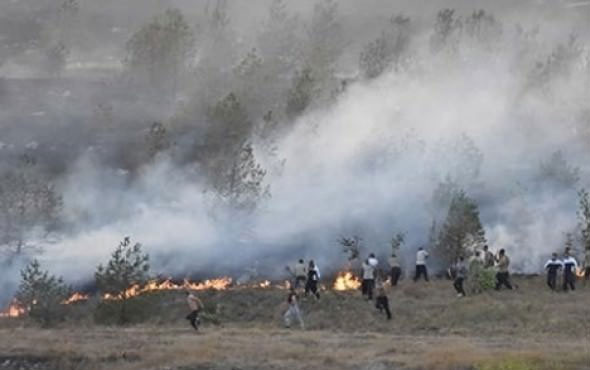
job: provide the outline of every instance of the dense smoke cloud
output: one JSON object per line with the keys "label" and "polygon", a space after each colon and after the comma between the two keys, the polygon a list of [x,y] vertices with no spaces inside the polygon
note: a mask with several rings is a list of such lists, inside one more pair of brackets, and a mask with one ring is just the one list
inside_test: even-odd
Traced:
{"label": "dense smoke cloud", "polygon": [[[91,279],[95,268],[126,235],[143,244],[152,257],[153,272],[164,275],[238,275],[255,265],[263,277],[284,278],[284,265],[299,257],[316,259],[327,270],[339,270],[347,261],[337,242],[340,236],[361,235],[366,249],[384,257],[390,252],[389,241],[398,231],[407,235],[402,254],[409,269],[416,247],[427,244],[432,222],[443,222],[447,209],[437,206],[433,193],[444,183],[463,190],[477,202],[489,245],[494,250],[505,247],[516,271],[538,273],[542,259],[563,248],[566,232],[576,232],[577,191],[589,181],[584,159],[588,154],[589,68],[584,28],[574,39],[570,36],[579,19],[564,6],[559,8],[551,28],[540,26],[539,10],[528,3],[496,3],[493,16],[472,27],[474,7],[451,2],[463,26],[441,38],[432,27],[442,4],[400,5],[401,9],[388,9],[375,0],[366,8],[346,2],[340,4],[340,26],[349,40],[334,66],[345,81],[330,85],[296,117],[278,114],[272,134],[261,134],[266,117],[261,114],[289,94],[243,95],[257,87],[284,90],[291,84],[291,75],[244,82],[239,77],[224,79],[213,73],[195,79],[215,85],[211,89],[179,85],[178,99],[161,99],[156,92],[101,77],[90,84],[71,81],[94,80],[91,75],[64,80],[28,82],[49,85],[48,94],[28,95],[28,103],[17,99],[21,83],[12,75],[14,59],[4,71],[3,105],[19,100],[19,109],[6,109],[3,114],[2,167],[13,168],[24,146],[35,141],[27,150],[37,157],[63,197],[62,225],[45,238],[32,233],[30,242],[45,249],[39,257],[50,270],[72,281]],[[244,103],[250,125],[244,129],[258,164],[266,171],[262,186],[268,186],[270,196],[260,197],[254,210],[239,209],[213,185],[211,172],[220,162],[205,161],[203,138],[214,138],[210,127],[216,118],[207,107],[235,89]],[[367,81],[358,69],[359,49],[381,33],[378,29],[352,34],[373,18],[385,25],[378,12],[405,12],[411,21],[408,39],[398,57],[377,77]],[[241,17],[235,12],[238,2],[229,7],[236,35],[266,16],[266,3]],[[171,142],[157,142],[158,151],[150,151],[148,126],[154,121],[166,121]],[[2,271],[3,291],[13,290],[19,264],[15,263]],[[314,9],[311,3],[291,9],[308,22]],[[241,55],[256,38],[249,36],[234,44]],[[188,7],[182,7],[191,21],[205,17]],[[96,40],[94,53],[72,48],[90,60],[102,44]],[[17,116],[24,124],[19,130],[11,121]],[[112,39],[104,42],[104,49],[115,49]],[[305,45],[305,27],[301,27],[300,42]],[[555,11],[555,5],[545,5],[543,12]],[[514,19],[514,8],[523,15]],[[256,66],[254,55],[247,62]]]}

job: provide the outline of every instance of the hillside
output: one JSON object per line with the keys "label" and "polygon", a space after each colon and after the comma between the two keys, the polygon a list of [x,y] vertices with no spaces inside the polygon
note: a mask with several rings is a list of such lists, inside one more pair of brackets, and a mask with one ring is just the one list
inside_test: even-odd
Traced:
{"label": "hillside", "polygon": [[549,292],[543,285],[543,278],[515,278],[520,289],[514,291],[493,292],[457,300],[449,281],[437,281],[429,284],[406,282],[389,294],[395,318],[389,322],[355,292],[325,291],[321,301],[303,300],[302,307],[307,327],[305,331],[282,329],[281,318],[285,291],[277,289],[248,289],[204,292],[198,293],[207,305],[202,333],[195,334],[183,319],[187,312],[182,292],[158,292],[138,298],[143,323],[122,328],[94,324],[92,302],[76,304],[68,322],[53,330],[42,330],[23,320],[0,320],[0,369],[300,369],[314,368],[336,369],[590,369],[590,285],[570,294]]}

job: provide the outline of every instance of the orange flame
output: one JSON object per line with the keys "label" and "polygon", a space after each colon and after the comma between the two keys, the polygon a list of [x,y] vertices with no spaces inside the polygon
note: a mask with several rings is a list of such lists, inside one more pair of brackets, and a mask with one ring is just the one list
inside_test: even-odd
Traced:
{"label": "orange flame", "polygon": [[357,290],[361,287],[361,282],[359,278],[355,277],[351,272],[347,272],[345,273],[339,273],[334,283],[333,288],[334,290],[339,291],[353,290]]}
{"label": "orange flame", "polygon": [[151,280],[145,285],[143,287],[137,284],[131,286],[122,293],[118,295],[106,294],[102,295],[104,300],[119,300],[125,298],[129,298],[149,292],[175,290],[196,290],[200,291],[205,290],[225,290],[232,284],[232,279],[228,277],[223,277],[204,281],[200,283],[191,282],[186,280],[181,284],[176,284],[169,279],[160,283],[156,280]]}
{"label": "orange flame", "polygon": [[579,278],[584,278],[585,276],[585,269],[581,267],[578,267],[576,270],[576,276]]}
{"label": "orange flame", "polygon": [[89,295],[83,293],[77,292],[76,292],[73,294],[67,299],[62,302],[62,304],[71,304],[82,301],[85,301],[89,299]]}
{"label": "orange flame", "polygon": [[21,305],[15,298],[11,303],[5,310],[0,312],[0,318],[17,318],[24,315],[26,313],[26,309],[23,307]]}

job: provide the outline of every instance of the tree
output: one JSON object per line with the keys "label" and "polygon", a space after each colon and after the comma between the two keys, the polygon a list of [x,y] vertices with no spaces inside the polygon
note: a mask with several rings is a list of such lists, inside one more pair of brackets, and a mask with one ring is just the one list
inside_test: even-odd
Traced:
{"label": "tree", "polygon": [[54,45],[46,49],[44,54],[45,56],[45,68],[48,73],[53,76],[60,76],[65,68],[67,63],[67,59],[69,55],[69,50],[63,42],[59,42]]}
{"label": "tree", "polygon": [[165,151],[170,148],[170,144],[168,134],[165,126],[160,122],[154,122],[151,126],[146,136],[146,141],[149,158],[155,157],[159,153]]}
{"label": "tree", "polygon": [[285,111],[288,118],[294,119],[305,111],[311,103],[313,98],[318,94],[317,83],[314,74],[310,68],[306,68],[296,73],[292,81],[292,85],[287,94],[286,110]]}
{"label": "tree", "polygon": [[468,254],[470,248],[478,245],[485,244],[485,232],[480,221],[478,208],[476,202],[467,196],[464,191],[460,190],[453,197],[451,201],[446,219],[440,231],[437,245],[435,249],[436,256],[444,263],[449,266],[457,260],[459,256]]}
{"label": "tree", "polygon": [[462,22],[460,17],[456,17],[454,9],[443,9],[438,12],[434,28],[434,32],[430,39],[431,50],[436,53],[443,51],[451,52],[452,53],[458,50],[462,27]]}
{"label": "tree", "polygon": [[382,33],[379,37],[365,46],[361,52],[359,60],[359,67],[365,78],[371,79],[379,76],[390,67],[399,68],[403,54],[406,52],[409,44],[409,36],[408,31],[410,20],[402,15],[399,15],[391,18],[390,24],[390,28]]}
{"label": "tree", "polygon": [[577,213],[578,219],[578,226],[580,230],[581,236],[581,241],[585,248],[590,248],[590,195],[585,189],[581,189],[578,194],[579,200],[579,208]]}
{"label": "tree", "polygon": [[123,324],[128,323],[132,319],[128,309],[128,300],[133,297],[128,290],[131,286],[145,284],[149,276],[149,255],[143,253],[140,243],[132,244],[129,237],[125,237],[120,243],[118,247],[112,252],[111,257],[106,266],[99,265],[95,274],[96,285],[103,296],[107,295],[119,306],[118,315],[118,323]]}
{"label": "tree", "polygon": [[541,179],[566,188],[574,188],[580,179],[580,168],[569,165],[562,151],[557,151],[552,153],[551,157],[546,161],[541,162],[539,170],[539,176]]}
{"label": "tree", "polygon": [[29,156],[23,156],[17,169],[7,171],[0,175],[0,247],[10,258],[21,255],[25,251],[30,250],[32,246],[27,244],[27,235],[36,229],[45,233],[55,229],[58,224],[63,202],[61,196],[57,194],[53,185],[42,176],[33,158]]}
{"label": "tree", "polygon": [[500,40],[503,30],[502,24],[491,14],[481,9],[473,12],[469,17],[467,17],[464,22],[464,33],[474,44],[480,48],[483,48],[487,50],[493,50]]}
{"label": "tree", "polygon": [[308,29],[308,36],[306,44],[305,59],[306,65],[314,69],[317,73],[319,80],[324,81],[329,81],[332,77],[334,66],[344,49],[344,43],[342,37],[341,26],[338,21],[338,2],[334,0],[318,0],[314,6],[311,22]]}
{"label": "tree", "polygon": [[176,93],[180,76],[187,71],[190,65],[190,58],[194,51],[194,36],[180,9],[168,9],[164,14],[154,17],[151,22],[140,28],[130,39],[126,45],[127,56],[124,62],[130,74],[154,88],[166,87]]}
{"label": "tree", "polygon": [[42,271],[40,264],[37,260],[34,260],[21,271],[21,282],[16,297],[17,301],[27,310],[30,317],[40,323],[45,327],[51,326],[54,323],[65,320],[67,307],[63,303],[71,294],[71,288],[66,285],[61,277],[50,275],[48,271]]}

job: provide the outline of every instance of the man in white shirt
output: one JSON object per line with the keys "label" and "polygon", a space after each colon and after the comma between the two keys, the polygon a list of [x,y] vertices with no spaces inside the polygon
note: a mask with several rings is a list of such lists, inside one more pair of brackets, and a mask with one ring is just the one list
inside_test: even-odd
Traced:
{"label": "man in white shirt", "polygon": [[576,277],[575,273],[578,266],[576,259],[570,255],[569,249],[566,249],[562,263],[563,263],[564,276],[563,277],[563,290],[567,292],[569,287],[572,291],[576,289],[575,288],[575,283]]}
{"label": "man in white shirt", "polygon": [[429,253],[425,251],[422,247],[420,247],[416,255],[416,268],[414,280],[415,282],[418,281],[421,276],[424,276],[425,281],[429,281],[428,276],[428,274],[426,264],[426,259],[428,258],[429,254]]}
{"label": "man in white shirt", "polygon": [[363,296],[366,296],[368,300],[372,300],[373,296],[373,292],[375,284],[375,270],[376,264],[369,258],[363,262],[362,266],[363,278],[361,287]]}

